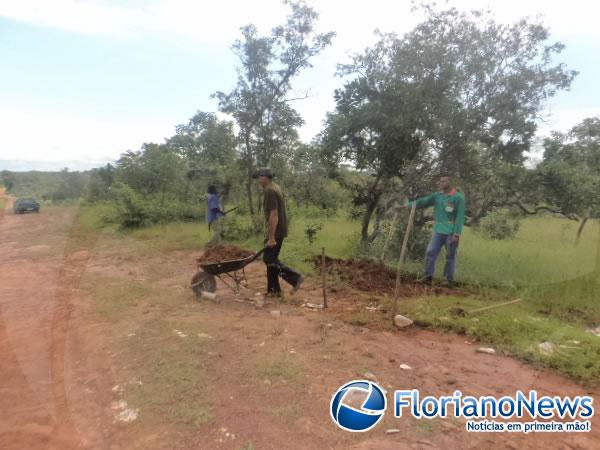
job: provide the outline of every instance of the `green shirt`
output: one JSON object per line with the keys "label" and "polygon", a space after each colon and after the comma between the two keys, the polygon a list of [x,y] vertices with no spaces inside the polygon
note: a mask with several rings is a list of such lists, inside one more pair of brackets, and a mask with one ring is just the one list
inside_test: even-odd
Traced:
{"label": "green shirt", "polygon": [[[436,192],[430,195],[416,199],[417,208],[421,208],[425,207],[434,206],[434,220],[435,218],[434,232],[442,234],[460,234],[462,233],[466,217],[466,213],[465,200],[463,194],[454,188],[450,193],[446,194],[442,192]],[[413,202],[408,202],[408,207],[411,208]]]}
{"label": "green shirt", "polygon": [[275,209],[278,211],[278,222],[275,234],[275,239],[279,239],[287,237],[288,230],[285,203],[281,189],[277,184],[271,183],[270,185],[264,188],[264,207],[266,222],[266,229],[268,234],[269,228],[269,220],[270,212]]}

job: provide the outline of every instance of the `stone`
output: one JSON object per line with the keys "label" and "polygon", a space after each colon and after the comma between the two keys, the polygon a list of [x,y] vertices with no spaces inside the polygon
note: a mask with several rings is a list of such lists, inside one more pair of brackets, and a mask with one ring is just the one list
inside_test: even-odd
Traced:
{"label": "stone", "polygon": [[555,350],[555,346],[553,343],[546,341],[547,342],[543,342],[538,345],[539,352],[545,355],[549,355],[553,354]]}
{"label": "stone", "polygon": [[412,370],[412,367],[406,364],[400,364],[400,369],[405,370]]}
{"label": "stone", "polygon": [[479,353],[494,354],[496,353],[495,349],[491,348],[481,347],[477,349],[478,354]]}
{"label": "stone", "polygon": [[404,316],[400,315],[396,315],[394,318],[394,323],[396,327],[401,328],[407,327],[413,324],[412,320]]}
{"label": "stone", "polygon": [[598,327],[588,329],[587,332],[591,333],[597,336],[600,336],[600,326],[596,326]]}
{"label": "stone", "polygon": [[309,309],[323,309],[323,305],[321,304],[316,304],[307,302],[306,304],[305,302],[303,306]]}

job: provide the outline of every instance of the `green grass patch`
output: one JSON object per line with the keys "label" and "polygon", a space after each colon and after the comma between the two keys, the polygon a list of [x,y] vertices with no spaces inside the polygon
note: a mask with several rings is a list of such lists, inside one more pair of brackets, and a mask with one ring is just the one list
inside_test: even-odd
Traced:
{"label": "green grass patch", "polygon": [[[207,382],[205,372],[206,364],[207,342],[196,335],[202,331],[194,324],[173,322],[166,320],[156,320],[143,325],[133,337],[127,338],[125,364],[133,379],[139,379],[141,384],[135,382],[125,388],[124,397],[130,406],[140,409],[140,419],[164,424],[166,418],[171,423],[187,425],[197,425],[208,422],[212,419],[211,405],[208,397],[210,386]],[[174,330],[184,333],[187,337],[181,337]]]}
{"label": "green grass patch", "polygon": [[105,319],[112,321],[119,321],[123,316],[131,313],[133,307],[152,293],[152,289],[146,282],[140,281],[117,279],[105,276],[96,276],[85,278],[83,285],[84,289],[92,294],[95,310],[99,314]]}
{"label": "green grass patch", "polygon": [[[589,221],[577,245],[575,241],[578,223],[570,220],[546,216],[540,216],[523,220],[517,236],[513,239],[499,241],[486,239],[467,228],[459,249],[457,279],[475,283],[522,287],[534,285],[544,285],[581,277],[593,271],[596,264],[600,226],[597,221]],[[437,267],[442,273],[443,257]]]}
{"label": "green grass patch", "polygon": [[261,380],[268,380],[272,382],[285,383],[293,381],[301,374],[302,369],[299,363],[294,359],[285,355],[258,362],[256,366],[257,373]]}
{"label": "green grass patch", "polygon": [[[525,361],[551,368],[581,381],[597,383],[600,379],[600,338],[586,331],[585,327],[569,324],[555,318],[542,315],[536,312],[536,305],[528,302],[506,306],[472,315],[457,315],[458,309],[469,310],[494,304],[473,298],[443,297],[434,298],[410,299],[400,301],[400,313],[412,318],[417,324],[466,335],[485,344]],[[538,347],[541,342],[551,342],[555,347],[555,351],[549,355],[543,354]]]}
{"label": "green grass patch", "polygon": [[[589,221],[579,243],[575,242],[578,223],[565,219],[544,215],[522,220],[518,235],[513,239],[500,241],[487,239],[467,228],[459,250],[457,280],[468,283],[473,297],[464,298],[442,297],[431,299],[400,300],[401,312],[416,320],[419,324],[468,335],[523,360],[551,368],[577,379],[590,382],[600,380],[600,338],[585,332],[585,327],[600,325],[600,304],[597,300],[600,289],[599,222]],[[348,219],[346,213],[321,218],[297,208],[292,211],[289,235],[283,247],[281,258],[285,263],[307,274],[315,273],[311,260],[324,246],[329,257],[352,258],[357,246],[360,223]],[[114,246],[138,254],[184,250],[201,251],[211,235],[205,223],[171,223],[126,232],[114,231]],[[148,293],[143,286],[130,283],[99,285],[98,309],[107,317],[116,318],[123,310]],[[257,364],[258,376],[277,382],[286,382],[296,379],[301,368],[290,358],[276,358]],[[81,232],[105,227],[103,218],[111,213],[106,205],[84,205],[80,210]],[[379,325],[382,315],[360,311],[349,313],[345,320],[356,325],[384,328],[392,324],[388,317]],[[517,297],[523,298],[523,303],[464,317],[454,314],[456,308],[470,309]],[[263,247],[263,235],[241,233],[231,242],[255,251]],[[542,355],[537,346],[546,340],[555,344],[558,351],[550,355]],[[322,225],[311,244],[305,231],[317,222]],[[250,217],[239,214],[235,219],[240,229],[250,228]],[[405,267],[415,272],[422,272],[423,261],[409,261]],[[443,270],[444,256],[443,251],[438,262],[438,274]],[[156,290],[154,297],[163,295]],[[576,346],[568,341],[579,341]]]}

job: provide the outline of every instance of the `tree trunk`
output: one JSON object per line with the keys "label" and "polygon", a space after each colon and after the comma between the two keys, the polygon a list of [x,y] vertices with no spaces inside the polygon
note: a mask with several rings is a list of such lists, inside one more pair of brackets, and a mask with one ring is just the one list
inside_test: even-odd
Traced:
{"label": "tree trunk", "polygon": [[251,216],[255,216],[255,212],[253,204],[252,188],[253,174],[253,162],[250,143],[250,136],[246,133],[245,137],[246,153],[246,160],[248,177],[246,186],[247,194],[248,205]]}
{"label": "tree trunk", "polygon": [[[578,244],[582,233],[587,221],[588,221],[589,217],[585,216],[587,217],[584,217],[577,232],[576,237],[576,244]],[[599,244],[600,246],[600,241]]]}
{"label": "tree trunk", "polygon": [[369,190],[369,193],[367,197],[367,209],[363,218],[361,229],[361,242],[364,243],[368,242],[369,239],[368,230],[371,219],[381,195],[377,190],[381,177],[382,176],[378,175],[372,186]]}
{"label": "tree trunk", "polygon": [[252,192],[252,183],[253,177],[252,179],[252,174],[249,174],[248,179],[246,185],[247,197],[248,205],[251,216],[254,216],[255,214],[253,203]]}
{"label": "tree trunk", "polygon": [[367,210],[363,218],[361,228],[361,242],[364,243],[368,242],[368,237],[369,239],[368,232],[369,224],[376,207],[376,201],[370,200],[367,206]]}

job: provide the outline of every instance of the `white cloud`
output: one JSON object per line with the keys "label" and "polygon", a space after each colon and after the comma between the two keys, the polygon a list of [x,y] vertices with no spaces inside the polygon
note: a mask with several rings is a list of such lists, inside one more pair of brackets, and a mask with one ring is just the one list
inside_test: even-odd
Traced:
{"label": "white cloud", "polygon": [[[175,39],[191,46],[209,43],[219,49],[228,47],[239,35],[239,27],[247,23],[255,23],[263,32],[283,21],[287,10],[280,0],[220,0],[216,1],[188,0],[0,0],[0,16],[29,24],[80,33],[99,35],[117,39],[142,39],[148,36],[163,40]],[[0,105],[0,120],[9,132],[4,135],[0,159],[14,159],[15,155],[31,159],[82,159],[91,155],[95,158],[111,157],[128,148],[137,148],[145,141],[159,141],[173,133],[173,125],[181,121],[181,117],[139,117],[136,122],[127,123],[51,112],[3,110]],[[295,86],[299,93],[311,89],[312,97],[295,105],[307,122],[300,134],[307,141],[320,131],[325,112],[333,108],[332,91],[341,82],[333,77],[336,63],[347,61],[348,53],[359,52],[375,41],[373,30],[405,32],[418,22],[420,17],[410,12],[412,1],[403,0],[308,0],[320,13],[319,30],[336,30],[337,36],[332,47],[316,61],[315,68],[300,77]],[[597,26],[598,5],[586,0],[571,0],[567,2],[550,2],[546,0],[508,0],[502,1],[454,0],[449,3],[463,10],[490,8],[501,22],[510,22],[526,16],[543,15],[542,19],[551,29],[555,38],[566,40],[570,37],[598,42],[600,33]],[[553,129],[568,129],[584,117],[600,113],[597,109],[562,109],[556,104],[551,118],[540,126],[540,133]],[[31,134],[30,123],[36,123],[36,132]]]}
{"label": "white cloud", "polygon": [[17,1],[0,0],[0,16],[27,23],[87,34],[98,34],[119,38],[133,38],[158,33],[165,35],[179,36],[205,42],[235,39],[240,26],[250,22],[264,27],[279,22],[285,15],[285,7],[279,2],[263,2],[258,9],[253,2],[244,2],[232,0],[221,0],[217,2],[194,1],[188,0],[144,1],[136,2],[131,6],[127,6],[127,2],[118,2],[102,0],[21,0]]}
{"label": "white cloud", "polygon": [[[220,0],[215,2],[192,0],[142,0],[133,2],[101,0],[0,0],[0,16],[28,23],[83,33],[103,34],[113,36],[132,36],[155,32],[183,36],[204,41],[225,40],[230,41],[236,38],[240,26],[252,22],[264,29],[281,22],[287,10],[280,0]],[[369,38],[375,28],[387,31],[404,31],[418,19],[411,11],[411,0],[323,0],[319,2],[309,1],[321,14],[320,26],[324,29],[335,29],[339,35],[338,43],[341,49],[360,49],[364,40]],[[448,3],[464,10],[490,8],[501,21],[513,21],[521,17],[541,15],[546,23],[558,33],[565,35],[597,35],[597,4],[588,0],[572,0],[568,2],[549,2],[545,0],[506,0],[502,2],[475,0],[453,0]]]}
{"label": "white cloud", "polygon": [[8,132],[4,132],[0,149],[0,160],[34,159],[40,161],[85,160],[101,160],[114,158],[123,151],[140,149],[142,142],[162,142],[165,137],[171,136],[174,132],[173,124],[165,125],[166,121],[156,120],[152,121],[144,118],[127,122],[122,120],[117,121],[99,120],[66,114],[57,114],[49,115],[41,111],[17,111],[0,108],[0,122]]}

